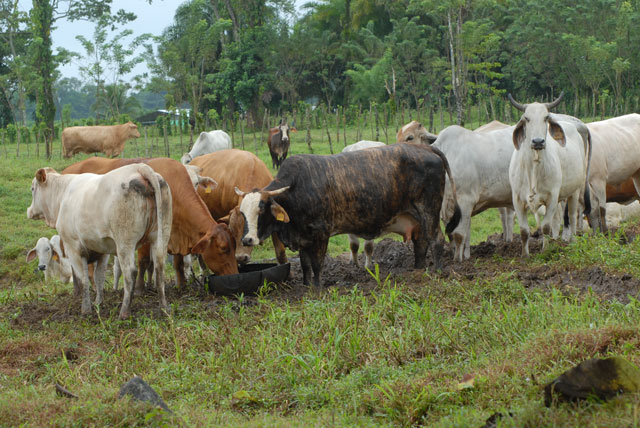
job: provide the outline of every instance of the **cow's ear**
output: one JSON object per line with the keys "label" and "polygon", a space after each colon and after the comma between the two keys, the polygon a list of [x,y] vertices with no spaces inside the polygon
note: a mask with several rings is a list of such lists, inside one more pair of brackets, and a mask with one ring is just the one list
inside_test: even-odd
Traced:
{"label": "cow's ear", "polygon": [[223,223],[228,225],[230,221],[230,217],[231,213],[227,214],[227,215],[216,220],[219,223]]}
{"label": "cow's ear", "polygon": [[61,258],[61,256],[53,247],[52,249],[52,260],[60,262]]}
{"label": "cow's ear", "polygon": [[44,168],[41,168],[36,171],[35,177],[38,182],[41,183],[41,184],[46,182],[46,172]]}
{"label": "cow's ear", "polygon": [[436,140],[438,136],[434,134],[427,132],[425,132],[421,134],[421,141],[423,144],[427,144],[429,145],[433,144]]}
{"label": "cow's ear", "polygon": [[525,120],[521,119],[516,125],[515,129],[514,129],[512,137],[514,146],[515,146],[516,150],[519,150],[520,146],[524,140],[525,136]]}
{"label": "cow's ear", "polygon": [[289,129],[290,131],[295,133],[296,131],[297,133],[297,128],[293,127]]}
{"label": "cow's ear", "polygon": [[26,257],[26,262],[30,262],[32,260],[36,257],[36,250],[37,249],[33,248],[28,253]]}
{"label": "cow's ear", "polygon": [[288,215],[282,206],[281,206],[274,201],[272,201],[271,206],[271,213],[273,216],[277,221],[281,221],[287,224],[290,220]]}
{"label": "cow's ear", "polygon": [[66,255],[63,241],[60,238],[60,246],[61,252],[60,256],[65,257],[66,257]]}
{"label": "cow's ear", "polygon": [[212,233],[208,232],[191,248],[190,252],[193,254],[201,254],[203,253],[210,242],[212,237]]}
{"label": "cow's ear", "polygon": [[202,176],[198,176],[198,187],[202,188],[205,192],[206,193],[210,193],[210,192],[218,187],[218,183],[216,181],[209,177]]}
{"label": "cow's ear", "polygon": [[558,122],[551,118],[550,117],[548,121],[549,125],[549,133],[562,147],[566,146],[566,139],[564,131]]}

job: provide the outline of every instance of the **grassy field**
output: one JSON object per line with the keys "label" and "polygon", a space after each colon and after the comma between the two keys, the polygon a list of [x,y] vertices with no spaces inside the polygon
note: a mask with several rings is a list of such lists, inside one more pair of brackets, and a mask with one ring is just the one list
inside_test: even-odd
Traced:
{"label": "grassy field", "polygon": [[[638,225],[628,224],[613,237],[583,236],[570,245],[555,243],[526,260],[492,249],[488,254],[454,266],[443,276],[420,271],[377,280],[373,287],[347,285],[318,290],[293,284],[304,291],[295,294],[286,286],[253,298],[228,299],[206,296],[194,289],[180,296],[169,286],[170,317],[159,314],[156,295],[135,298],[131,320],[116,320],[121,296],[107,288],[104,305],[92,316],[80,317],[80,302],[72,297],[70,284],[44,283],[24,257],[39,237],[55,234],[41,222],[25,218],[30,201],[30,182],[37,167],[51,166],[59,170],[71,163],[60,159],[58,144],[51,163],[31,155],[15,158],[15,146],[0,147],[0,426],[274,426],[392,426],[481,427],[494,412],[504,413],[500,427],[640,426],[640,394],[622,395],[606,403],[589,402],[545,408],[542,398],[542,386],[573,365],[590,357],[621,355],[637,365],[640,361],[640,307],[636,289],[623,286],[640,281],[640,240],[632,240]],[[155,388],[175,413],[169,414],[115,397],[120,386],[137,373]],[[472,219],[473,245],[500,231],[500,220],[493,209]],[[312,131],[314,152],[329,153],[324,132]],[[332,239],[329,252],[333,257],[348,250],[346,236]],[[296,133],[290,153],[307,153],[303,132]],[[125,157],[144,155],[144,140],[126,146]],[[56,382],[76,393],[79,399],[60,398],[55,393]],[[255,250],[254,259],[273,258],[270,245]],[[171,156],[180,158],[179,138],[171,137]],[[463,375],[474,376],[473,388],[459,388]],[[257,154],[271,166],[266,144],[261,143]],[[603,277],[613,288],[601,293]],[[355,130],[348,129],[348,142],[355,142]],[[253,139],[245,136],[246,148],[253,150]],[[363,281],[372,279],[363,271]],[[335,152],[343,146],[334,142]]]}

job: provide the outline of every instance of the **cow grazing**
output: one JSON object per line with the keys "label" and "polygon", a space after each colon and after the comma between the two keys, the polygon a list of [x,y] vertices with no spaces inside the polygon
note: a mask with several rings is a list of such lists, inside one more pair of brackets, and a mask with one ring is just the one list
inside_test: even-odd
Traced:
{"label": "cow grazing", "polygon": [[[236,189],[237,194],[244,197],[239,208],[246,221],[243,245],[257,245],[275,231],[287,247],[299,251],[304,283],[311,284],[311,275],[316,286],[320,286],[320,277],[330,235],[350,233],[366,239],[372,239],[384,233],[397,233],[414,242],[415,268],[425,268],[427,248],[430,244],[436,269],[441,269],[442,234],[439,225],[439,216],[448,166],[445,158],[439,150],[415,144],[396,144],[387,146],[328,156],[312,155],[296,155],[284,162],[276,178],[265,189],[246,192]],[[454,229],[460,218],[457,214],[447,226],[447,233]]]}
{"label": "cow grazing", "polygon": [[[606,219],[606,206],[604,202],[626,202],[637,197],[640,186],[640,114],[635,113],[587,124],[593,143],[593,155],[589,181],[593,194],[593,199],[599,203],[597,207],[595,203],[593,208],[599,208],[600,219]],[[632,182],[636,190],[636,194],[632,196],[632,187],[628,181]],[[606,222],[603,221],[602,230],[606,231]]]}
{"label": "cow grazing", "polygon": [[[235,186],[244,191],[250,191],[257,188],[262,188],[269,184],[273,178],[264,162],[250,152],[234,149],[212,153],[196,158],[190,166],[202,168],[199,173],[203,177],[215,180],[218,184],[217,188],[208,190],[202,187],[198,188],[198,193],[215,219],[228,223],[236,242],[236,260],[242,264],[248,263],[251,257],[252,247],[242,245],[242,238],[245,222],[239,211],[239,207],[241,199],[234,190]],[[272,237],[276,257],[279,263],[286,263],[287,259],[284,246],[275,232]]]}
{"label": "cow grazing", "polygon": [[126,141],[132,138],[139,138],[140,134],[137,128],[137,125],[131,122],[124,123],[126,124],[107,126],[78,126],[65,128],[62,133],[62,141],[64,157],[69,158],[78,153],[90,153],[103,152],[109,157],[116,157],[122,152]]}
{"label": "cow grazing", "polygon": [[122,320],[130,316],[130,305],[136,273],[135,250],[140,246],[148,243],[155,270],[154,274],[161,305],[165,309],[167,305],[164,289],[164,262],[171,230],[172,213],[171,206],[171,193],[165,181],[148,166],[143,164],[131,164],[103,175],[89,174],[73,174],[61,175],[49,167],[37,170],[31,186],[32,202],[26,213],[29,219],[44,219],[48,226],[56,228],[61,238],[63,255],[69,258],[73,271],[74,281],[79,283],[83,288],[82,313],[87,315],[91,311],[88,263],[95,261],[96,304],[103,302],[103,290],[108,254],[116,254],[122,267],[125,281],[124,297],[119,316]]}
{"label": "cow grazing", "polygon": [[[385,143],[375,141],[361,140],[361,141],[348,145],[342,150],[343,153],[366,149],[374,147],[378,147],[385,146]],[[350,242],[351,259],[351,263],[359,267],[357,256],[359,248],[359,240],[358,236],[352,234],[348,234],[349,244]],[[373,258],[374,240],[365,240],[364,251],[365,249],[365,266],[368,270],[373,268]]]}
{"label": "cow grazing", "polygon": [[[178,288],[182,289],[186,281],[183,264],[183,257],[189,254],[201,254],[206,265],[216,274],[223,275],[238,273],[234,255],[235,243],[227,225],[215,222],[204,203],[194,188],[194,184],[185,166],[174,160],[166,158],[142,159],[105,159],[95,158],[76,163],[62,172],[88,172],[105,173],[132,162],[141,161],[147,164],[165,179],[171,190],[173,212],[171,232],[167,252],[173,256]],[[136,292],[141,292],[144,288],[144,275],[149,263],[149,246],[143,246],[138,251],[138,258],[140,265],[140,273],[136,282]],[[216,184],[213,180],[203,179],[211,189]]]}
{"label": "cow grazing", "polygon": [[527,209],[536,212],[541,205],[547,208],[541,225],[543,234],[547,235],[551,233],[553,218],[558,208],[558,202],[566,199],[570,229],[566,237],[570,237],[575,234],[578,221],[578,209],[581,191],[585,191],[585,213],[590,211],[589,189],[587,184],[591,146],[589,139],[585,142],[574,124],[568,121],[558,121],[548,112],[558,105],[562,98],[562,94],[551,103],[542,103],[520,104],[509,95],[510,103],[524,114],[513,130],[513,143],[516,149],[512,156],[509,169],[509,178],[512,191],[513,204],[519,222],[523,247],[523,255],[528,256],[530,234],[527,219]]}
{"label": "cow grazing", "polygon": [[60,235],[55,235],[50,239],[42,236],[37,242],[35,247],[28,252],[26,259],[28,263],[37,256],[38,260],[38,270],[44,272],[46,282],[51,278],[56,278],[63,282],[70,282],[72,277],[72,270],[68,258],[63,256],[60,244]]}
{"label": "cow grazing", "polygon": [[207,132],[201,132],[191,150],[183,155],[181,159],[181,163],[188,164],[196,157],[221,150],[230,149],[232,148],[232,141],[230,136],[225,132],[221,130],[214,130]]}
{"label": "cow grazing", "polygon": [[609,225],[613,227],[619,227],[621,223],[632,219],[636,219],[640,218],[640,202],[636,200],[626,205],[617,203],[607,203],[606,210],[606,220]]}
{"label": "cow grazing", "polygon": [[290,129],[285,118],[283,118],[278,126],[270,129],[270,131],[267,143],[272,160],[272,168],[279,169],[281,164],[287,157],[290,144],[289,132],[296,132],[295,124],[294,123]]}

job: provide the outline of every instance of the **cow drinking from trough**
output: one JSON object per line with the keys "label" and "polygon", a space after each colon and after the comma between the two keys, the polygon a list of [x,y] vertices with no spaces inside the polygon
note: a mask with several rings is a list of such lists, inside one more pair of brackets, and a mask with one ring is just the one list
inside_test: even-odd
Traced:
{"label": "cow drinking from trough", "polygon": [[96,304],[103,302],[103,291],[105,272],[109,254],[116,254],[124,272],[125,286],[120,318],[124,319],[129,316],[133,285],[136,274],[135,251],[139,246],[149,243],[156,284],[162,308],[167,308],[164,286],[164,262],[171,230],[172,213],[171,204],[171,193],[165,180],[145,164],[132,164],[112,171],[104,175],[88,174],[72,174],[62,175],[49,168],[38,169],[31,185],[32,203],[26,212],[29,219],[44,219],[47,225],[56,228],[61,238],[61,249],[72,265],[74,280],[83,287],[82,314],[91,313],[90,291],[88,273],[88,263],[95,261]]}
{"label": "cow drinking from trough", "polygon": [[551,234],[553,219],[559,201],[566,200],[568,213],[570,230],[565,237],[569,238],[576,233],[580,192],[585,191],[585,213],[590,213],[589,189],[587,185],[591,149],[590,138],[585,141],[572,121],[558,121],[548,112],[560,103],[562,94],[551,103],[542,103],[520,104],[509,95],[510,103],[524,113],[513,131],[512,137],[515,150],[512,156],[509,168],[509,176],[512,192],[513,204],[519,222],[523,247],[522,254],[528,257],[530,233],[527,218],[527,209],[536,212],[542,205],[547,208],[541,224],[543,235]]}
{"label": "cow drinking from trough", "polygon": [[69,158],[78,153],[90,153],[103,152],[109,157],[118,157],[123,150],[126,141],[132,138],[139,138],[140,134],[137,128],[137,125],[131,122],[128,122],[120,125],[102,126],[78,126],[65,128],[62,133],[62,141],[64,157]]}
{"label": "cow drinking from trough", "polygon": [[[313,271],[313,284],[319,287],[322,268],[330,236],[346,233],[350,233],[368,240],[385,233],[397,233],[414,242],[415,268],[425,268],[427,248],[430,244],[436,270],[441,268],[442,234],[439,225],[439,217],[448,166],[443,155],[427,146],[408,144],[398,144],[327,156],[313,155],[297,155],[284,162],[276,178],[265,189],[246,192],[236,189],[237,193],[244,197],[239,208],[246,221],[243,245],[257,245],[275,230],[285,245],[294,250],[299,250],[304,284],[310,285]],[[454,228],[459,220],[459,212],[447,226],[447,232]]]}
{"label": "cow drinking from trough", "polygon": [[279,169],[281,164],[287,157],[290,144],[289,132],[296,132],[295,123],[293,123],[291,128],[289,127],[285,118],[283,118],[278,126],[270,129],[270,134],[267,142],[272,160],[272,167],[275,169]]}

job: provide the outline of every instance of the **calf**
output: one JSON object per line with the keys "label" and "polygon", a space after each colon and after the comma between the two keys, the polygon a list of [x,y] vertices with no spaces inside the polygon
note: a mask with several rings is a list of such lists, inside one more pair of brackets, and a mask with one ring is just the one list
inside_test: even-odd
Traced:
{"label": "calf", "polygon": [[[439,225],[439,215],[445,184],[445,172],[449,169],[443,153],[427,146],[408,144],[397,144],[328,156],[310,155],[297,155],[284,162],[276,178],[265,189],[246,192],[236,189],[237,194],[244,197],[239,210],[246,220],[243,245],[257,245],[275,231],[286,246],[299,251],[304,283],[311,284],[311,275],[313,270],[313,283],[318,287],[329,237],[337,234],[350,233],[366,239],[372,239],[384,233],[397,233],[414,242],[415,268],[425,268],[427,248],[430,244],[436,270],[441,268],[442,235]],[[457,214],[447,226],[447,233],[454,229],[460,219],[458,207]]]}
{"label": "calf", "polygon": [[589,190],[587,183],[591,146],[589,137],[585,143],[573,122],[557,120],[548,112],[561,102],[562,95],[550,103],[533,103],[524,105],[517,102],[509,95],[509,101],[524,114],[513,130],[512,138],[515,149],[509,167],[509,178],[512,191],[513,204],[519,222],[523,247],[523,255],[529,255],[529,241],[530,235],[526,209],[536,212],[542,205],[547,208],[541,225],[543,234],[547,235],[551,234],[554,216],[558,208],[558,202],[566,199],[570,228],[565,237],[570,238],[575,234],[578,221],[578,209],[581,191],[585,191],[585,214],[590,212]]}
{"label": "calf", "polygon": [[272,160],[272,167],[275,169],[279,169],[281,164],[287,157],[288,151],[290,146],[289,131],[296,132],[295,125],[289,129],[286,119],[283,118],[278,126],[270,129],[270,134],[267,142]]}
{"label": "calf", "polygon": [[38,270],[44,272],[46,282],[51,278],[56,278],[63,282],[70,282],[72,277],[72,270],[68,258],[63,256],[60,244],[60,235],[55,235],[50,239],[42,236],[37,242],[35,247],[27,253],[26,261],[29,262],[38,256]]}
{"label": "calf", "polygon": [[131,164],[103,175],[89,174],[72,174],[62,175],[49,168],[38,169],[31,185],[32,203],[26,212],[29,219],[44,219],[48,226],[57,228],[61,238],[63,254],[69,258],[73,270],[74,282],[79,282],[83,289],[82,314],[91,313],[90,292],[87,264],[97,260],[95,272],[96,294],[95,304],[102,303],[105,271],[109,253],[117,255],[124,274],[125,284],[123,301],[119,316],[122,320],[129,316],[133,285],[136,276],[135,251],[140,245],[149,244],[155,270],[154,275],[162,309],[167,307],[164,286],[164,265],[171,228],[172,215],[171,204],[171,193],[165,181],[148,166],[143,164]]}

